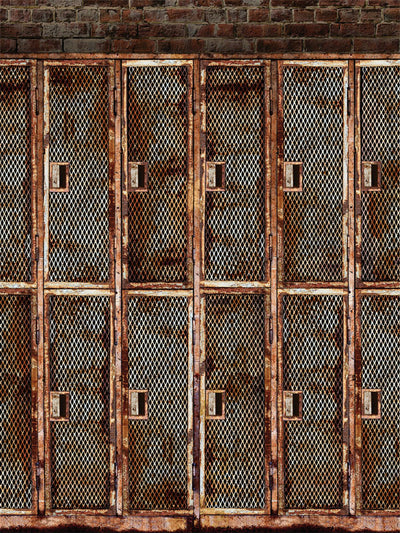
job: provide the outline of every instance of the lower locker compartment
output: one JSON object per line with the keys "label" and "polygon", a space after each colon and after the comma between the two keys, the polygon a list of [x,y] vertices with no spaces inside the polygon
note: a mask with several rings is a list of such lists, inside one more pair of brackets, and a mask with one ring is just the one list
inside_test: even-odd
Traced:
{"label": "lower locker compartment", "polygon": [[[400,296],[373,295],[361,297],[361,375],[362,397],[362,418],[361,422],[362,448],[362,508],[366,510],[387,510],[400,509],[400,376],[399,372],[400,360]],[[376,405],[366,406],[365,391],[376,391]]]}
{"label": "lower locker compartment", "polygon": [[128,459],[129,485],[128,506],[130,510],[183,510],[189,507],[189,460],[191,469],[192,460],[189,454],[189,445],[192,439],[189,426],[189,410],[191,403],[190,355],[189,322],[189,311],[190,301],[189,297],[157,296],[130,296],[128,300],[128,374],[127,378],[129,391],[128,422]]}
{"label": "lower locker compartment", "polygon": [[264,296],[255,294],[210,294],[205,296],[205,370],[206,406],[204,463],[204,505],[208,508],[241,509],[264,509],[266,505],[265,466],[265,407],[264,392],[265,370],[265,325]]}
{"label": "lower locker compartment", "polygon": [[0,295],[0,355],[1,359],[0,372],[0,509],[28,509],[32,507],[32,389],[31,382],[32,360],[31,331],[31,295],[12,295]]}
{"label": "lower locker compartment", "polygon": [[288,509],[340,509],[343,505],[343,354],[344,347],[343,336],[343,297],[339,295],[283,295],[282,300],[283,327],[282,338],[283,378],[283,442],[284,464],[284,506]]}
{"label": "lower locker compartment", "polygon": [[49,356],[50,378],[50,431],[51,479],[51,509],[107,509],[110,504],[110,300],[108,296],[67,296],[51,295],[49,299],[50,321],[50,341]]}

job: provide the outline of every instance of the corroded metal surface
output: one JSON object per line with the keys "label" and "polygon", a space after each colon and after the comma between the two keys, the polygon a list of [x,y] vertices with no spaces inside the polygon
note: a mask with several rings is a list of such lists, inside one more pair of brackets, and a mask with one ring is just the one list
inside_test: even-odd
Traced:
{"label": "corroded metal surface", "polygon": [[59,296],[52,295],[49,302],[50,308],[50,391],[70,392],[69,421],[50,421],[51,473],[51,509],[105,509],[109,507],[110,475],[109,471],[110,459],[110,306],[108,296]]}
{"label": "corroded metal surface", "polygon": [[283,391],[301,391],[303,395],[303,411],[301,420],[284,420],[284,443],[285,507],[291,509],[340,509],[343,504],[343,359],[344,341],[343,330],[344,320],[343,297],[338,295],[331,296],[321,295],[284,295],[283,300]]}
{"label": "corroded metal surface", "polygon": [[128,301],[128,389],[148,390],[148,420],[129,420],[129,508],[133,510],[188,509],[188,427],[189,399],[191,392],[188,388],[189,378],[189,319],[188,298],[168,296],[131,296]]}
{"label": "corroded metal surface", "polygon": [[206,68],[205,77],[205,106],[206,111],[205,128],[205,152],[206,161],[225,162],[225,190],[207,191],[205,195],[204,276],[205,280],[262,281],[266,278],[265,241],[265,155],[264,146],[265,124],[264,101],[264,68],[260,66],[217,66],[211,65]]}
{"label": "corroded metal surface", "polygon": [[264,295],[244,294],[210,294],[206,297],[205,316],[205,388],[211,390],[224,390],[226,395],[225,420],[205,420],[205,508],[241,509],[262,509],[266,506],[265,495],[265,477],[264,392],[264,350],[265,334]]}

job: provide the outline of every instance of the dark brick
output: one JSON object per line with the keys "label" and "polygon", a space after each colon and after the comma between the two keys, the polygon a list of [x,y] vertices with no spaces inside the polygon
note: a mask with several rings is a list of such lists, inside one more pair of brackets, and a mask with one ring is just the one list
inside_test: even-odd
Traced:
{"label": "dark brick", "polygon": [[3,38],[37,38],[41,37],[42,33],[42,29],[41,25],[37,24],[11,23],[0,24],[0,36]]}
{"label": "dark brick", "polygon": [[80,37],[84,38],[89,37],[89,29],[90,27],[88,23],[76,22],[70,23],[48,24],[43,24],[43,36],[46,38],[63,38]]}
{"label": "dark brick", "polygon": [[211,23],[222,23],[226,21],[226,10],[222,9],[216,9],[212,10],[208,10],[204,11],[204,17],[206,22]]}
{"label": "dark brick", "polygon": [[300,52],[302,51],[303,41],[300,39],[261,39],[257,41],[256,51],[260,53],[281,53]]}
{"label": "dark brick", "polygon": [[294,24],[289,24],[285,25],[285,31],[286,35],[291,36],[297,37],[326,36],[327,32],[327,24],[314,23],[296,24],[292,23]]}
{"label": "dark brick", "polygon": [[360,22],[379,22],[382,20],[383,14],[381,9],[372,9],[368,10],[361,10],[360,17]]}
{"label": "dark brick", "polygon": [[50,9],[34,9],[36,10],[32,10],[32,21],[35,22],[47,22],[45,23],[53,22],[54,18],[54,11]]}
{"label": "dark brick", "polygon": [[96,9],[83,9],[78,11],[77,16],[78,21],[87,22],[98,22],[99,18],[99,11]]}
{"label": "dark brick", "polygon": [[109,53],[111,48],[109,40],[105,39],[66,39],[64,42],[64,51],[68,53]]}
{"label": "dark brick", "polygon": [[399,52],[399,44],[400,42],[399,38],[384,38],[376,39],[354,38],[354,53],[394,53]]}
{"label": "dark brick", "polygon": [[178,24],[144,24],[142,25],[138,25],[138,37],[147,39],[152,37],[169,38],[184,37],[186,34],[186,27],[182,25]]}
{"label": "dark brick", "polygon": [[10,9],[9,14],[9,21],[12,22],[31,22],[32,10],[28,9]]}
{"label": "dark brick", "polygon": [[154,53],[156,50],[156,40],[144,40],[146,39],[135,40],[131,39],[127,40],[122,40],[118,39],[111,42],[111,51],[119,53]]}
{"label": "dark brick", "polygon": [[282,32],[282,25],[278,24],[245,24],[237,26],[237,36],[246,38],[277,37],[281,36]]}
{"label": "dark brick", "polygon": [[[165,16],[165,20],[169,20],[175,22],[202,22],[204,19],[204,11],[200,9],[196,9],[194,8],[190,9],[176,8],[177,9],[170,8],[165,12],[161,12],[162,15]],[[146,12],[145,14],[145,20],[146,18]]]}
{"label": "dark brick", "polygon": [[205,42],[205,51],[208,53],[219,53],[224,54],[229,53],[246,54],[255,53],[255,41],[252,39],[248,40],[244,39],[237,39],[233,40],[223,39],[207,39]]}
{"label": "dark brick", "polygon": [[293,10],[293,18],[294,22],[313,22],[314,20],[314,10],[308,9],[310,10],[304,9],[300,9],[302,10]]}
{"label": "dark brick", "polygon": [[108,22],[119,22],[121,19],[121,11],[117,9],[103,9],[101,10],[100,11],[100,21],[101,23]]}
{"label": "dark brick", "polygon": [[375,33],[375,25],[368,23],[359,24],[349,23],[342,24],[331,24],[331,37],[363,37],[361,36],[369,37],[373,37]]}
{"label": "dark brick", "polygon": [[22,39],[18,39],[17,48],[18,53],[53,53],[62,52],[62,39]]}
{"label": "dark brick", "polygon": [[159,40],[157,43],[158,47],[157,51],[160,53],[175,53],[179,54],[186,53],[200,53],[204,51],[204,45],[205,41],[202,39],[176,39],[172,40]]}
{"label": "dark brick", "polygon": [[349,23],[353,23],[358,22],[360,15],[360,11],[355,9],[339,9],[338,12],[338,18],[339,22]]}
{"label": "dark brick", "polygon": [[72,22],[76,20],[76,16],[77,14],[76,10],[70,9],[56,9],[55,11],[55,15],[56,21],[61,22]]}
{"label": "dark brick", "polygon": [[352,53],[352,38],[336,39],[330,39],[329,37],[324,39],[319,38],[311,39],[305,39],[304,44],[304,51],[308,52],[323,53]]}
{"label": "dark brick", "polygon": [[377,27],[377,36],[380,37],[380,36],[395,37],[400,35],[400,23],[388,23],[386,24],[379,24]]}
{"label": "dark brick", "polygon": [[271,9],[270,16],[272,22],[290,22],[294,19],[292,15],[293,11],[289,9],[281,8],[274,8],[276,9]]}
{"label": "dark brick", "polygon": [[336,9],[317,9],[315,12],[315,21],[318,22],[336,22],[338,17],[338,13]]}
{"label": "dark brick", "polygon": [[0,53],[15,53],[17,50],[17,40],[15,39],[6,39],[0,38]]}
{"label": "dark brick", "polygon": [[227,10],[227,22],[230,23],[240,23],[245,22],[247,21],[247,17],[248,11],[245,9],[231,9]]}
{"label": "dark brick", "polygon": [[0,20],[1,22],[9,20],[8,19],[8,10],[6,9],[0,9]]}
{"label": "dark brick", "polygon": [[396,22],[400,21],[400,8],[390,8],[384,10],[384,20],[387,21],[392,21]]}

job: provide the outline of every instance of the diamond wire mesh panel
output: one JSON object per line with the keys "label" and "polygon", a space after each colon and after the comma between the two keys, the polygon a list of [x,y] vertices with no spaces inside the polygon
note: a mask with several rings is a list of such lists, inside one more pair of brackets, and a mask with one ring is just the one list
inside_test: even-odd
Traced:
{"label": "diamond wire mesh panel", "polygon": [[188,504],[187,454],[188,442],[188,299],[183,297],[131,297],[128,304],[129,376],[129,389],[148,390],[148,420],[129,420],[129,503],[131,509],[186,509]]}
{"label": "diamond wire mesh panel", "polygon": [[342,281],[342,269],[343,151],[344,128],[343,115],[343,69],[334,67],[285,67],[283,76],[284,154],[284,162],[303,162],[303,190],[298,192],[284,192],[284,279],[291,282],[326,281]]}
{"label": "diamond wire mesh panel", "polygon": [[49,209],[49,273],[50,281],[70,282],[106,282],[109,276],[109,171],[108,128],[108,67],[50,67],[49,95],[50,101],[50,162],[69,162],[69,192],[50,192]]}
{"label": "diamond wire mesh panel", "polygon": [[185,282],[187,278],[187,196],[189,164],[188,139],[189,116],[188,101],[188,67],[176,66],[128,67],[128,156],[130,162],[148,162],[148,191],[129,191],[128,210],[129,245],[128,250],[128,274],[130,282]]}
{"label": "diamond wire mesh panel", "polygon": [[31,461],[31,316],[31,301],[29,296],[8,296],[0,296],[0,346],[1,354],[0,379],[0,507],[18,509],[30,508],[32,504]]}
{"label": "diamond wire mesh panel", "polygon": [[31,281],[31,232],[32,228],[31,211],[31,179],[32,175],[31,158],[30,81],[30,67],[0,67],[0,70],[0,183],[0,280],[26,282]]}
{"label": "diamond wire mesh panel", "polygon": [[110,408],[109,374],[110,370],[110,319],[109,298],[100,296],[50,296],[50,391],[70,392],[69,421],[51,421],[51,487],[52,509],[103,509],[109,507],[109,456],[110,434],[109,420]]}
{"label": "diamond wire mesh panel", "polygon": [[398,370],[400,361],[399,357],[400,349],[400,297],[380,296],[363,296],[361,300],[361,345],[362,373],[361,378],[362,388],[381,389],[381,419],[362,419],[362,507],[369,510],[400,509],[400,405],[399,401],[400,377]]}
{"label": "diamond wire mesh panel", "polygon": [[395,281],[400,279],[400,225],[399,221],[400,207],[400,187],[399,183],[400,165],[400,91],[400,67],[362,67],[361,72],[361,157],[363,161],[381,161],[381,191],[362,192],[362,281]]}
{"label": "diamond wire mesh panel", "polygon": [[342,428],[343,374],[343,296],[291,296],[283,296],[283,390],[303,391],[303,420],[284,421],[284,437],[285,507],[295,509],[318,508],[341,508],[343,484],[342,473],[342,454],[343,432]]}
{"label": "diamond wire mesh panel", "polygon": [[207,295],[206,303],[206,390],[226,390],[225,420],[206,420],[205,437],[205,505],[209,508],[265,508],[264,391],[264,297],[260,295]]}
{"label": "diamond wire mesh panel", "polygon": [[206,191],[205,220],[205,276],[207,280],[261,281],[265,279],[265,191],[264,138],[265,133],[264,100],[264,67],[234,67],[210,66],[207,69],[206,88],[206,104],[207,108],[206,129],[206,160],[225,162],[226,191]]}

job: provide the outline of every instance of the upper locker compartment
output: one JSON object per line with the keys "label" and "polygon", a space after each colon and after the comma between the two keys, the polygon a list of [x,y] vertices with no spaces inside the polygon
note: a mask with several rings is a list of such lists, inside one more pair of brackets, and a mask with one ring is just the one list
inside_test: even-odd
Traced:
{"label": "upper locker compartment", "polygon": [[361,205],[358,210],[361,220],[357,226],[361,233],[357,240],[362,245],[358,252],[358,266],[357,277],[360,282],[372,284],[377,283],[398,282],[400,278],[400,146],[399,138],[400,128],[400,62],[362,61],[357,66],[359,128],[358,137],[361,141],[361,145],[357,151],[358,156],[358,191],[361,196]]}
{"label": "upper locker compartment", "polygon": [[22,286],[35,282],[34,249],[31,242],[34,240],[36,211],[34,190],[35,174],[34,158],[36,115],[33,103],[34,99],[36,79],[36,70],[33,63],[19,61],[17,63],[2,61],[0,65],[0,127],[1,131],[0,142],[0,283],[4,285],[17,282]]}
{"label": "upper locker compartment", "polygon": [[266,266],[266,234],[268,230],[266,212],[267,177],[265,145],[270,122],[265,114],[266,82],[269,77],[269,63],[237,61],[223,62],[203,62],[201,76],[202,106],[201,126],[202,140],[202,155],[204,216],[202,278],[207,282],[259,282],[268,281],[268,270]]}
{"label": "upper locker compartment", "polygon": [[80,62],[78,66],[71,62],[65,63],[50,62],[45,64],[45,275],[45,281],[60,285],[70,285],[74,283],[107,286],[113,274],[111,270],[110,243],[114,226],[111,216],[113,209],[113,188],[111,184],[113,169],[113,156],[111,145],[112,121],[109,102],[110,82],[113,78],[112,63],[91,61],[87,64]]}
{"label": "upper locker compartment", "polygon": [[342,283],[347,277],[346,243],[344,238],[347,232],[347,211],[345,207],[347,200],[347,101],[344,97],[348,76],[346,62],[284,62],[280,70],[280,112],[279,143],[280,161],[279,202],[279,228],[281,240],[279,279],[281,284],[296,283]]}
{"label": "upper locker compartment", "polygon": [[191,285],[193,277],[192,258],[193,167],[192,156],[192,86],[193,70],[191,61],[128,61],[123,63],[123,131],[124,221],[124,285],[132,287],[145,284],[172,285],[182,287]]}

